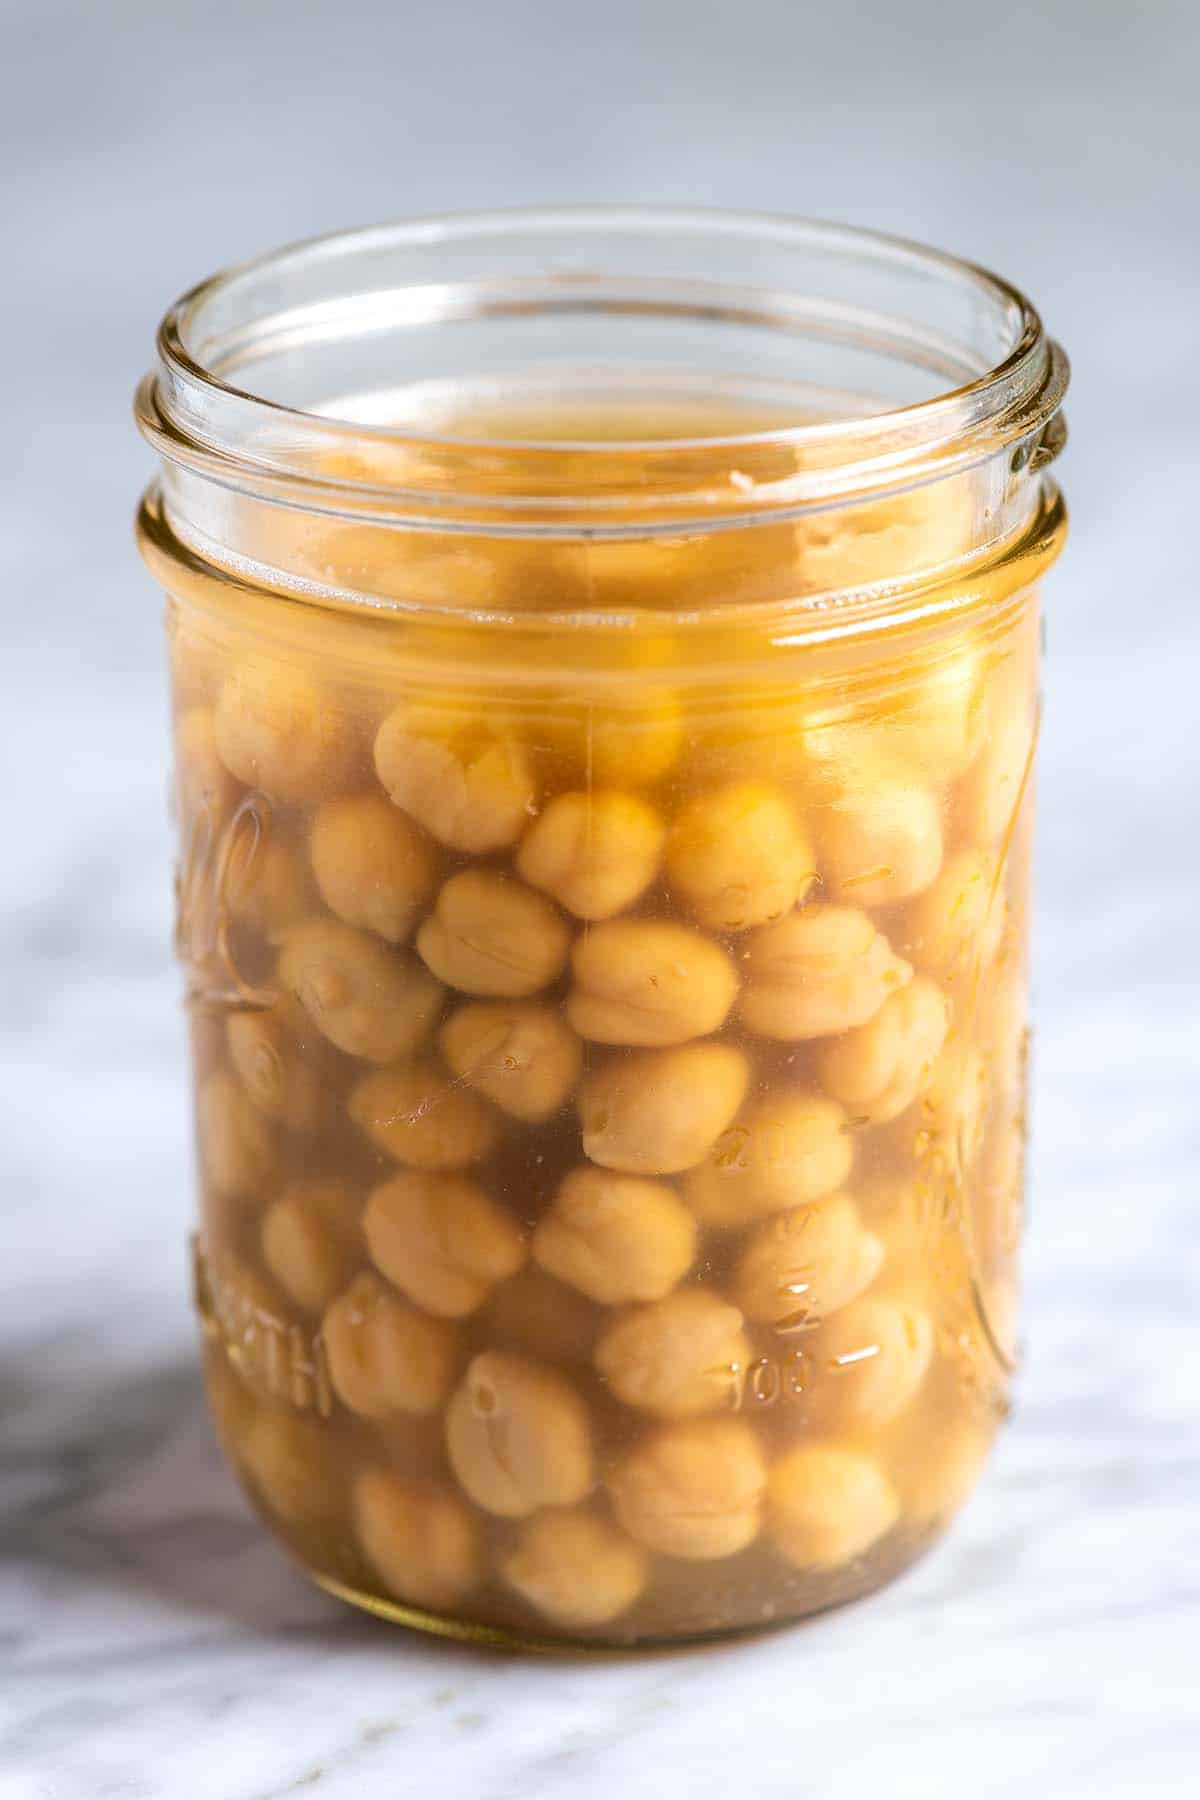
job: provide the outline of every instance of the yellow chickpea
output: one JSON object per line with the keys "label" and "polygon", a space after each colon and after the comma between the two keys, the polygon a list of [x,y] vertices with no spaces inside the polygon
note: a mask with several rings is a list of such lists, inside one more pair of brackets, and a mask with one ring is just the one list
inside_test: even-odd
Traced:
{"label": "yellow chickpea", "polygon": [[576,1087],[582,1068],[582,1044],[556,1008],[534,1002],[475,1002],[461,1007],[444,1023],[438,1039],[442,1054],[453,1073],[491,1100],[506,1114],[528,1123],[544,1123],[556,1113]]}
{"label": "yellow chickpea", "polygon": [[168,602],[166,626],[172,687],[176,705],[180,710],[214,702],[229,666],[229,646],[214,635],[200,616],[185,617],[176,603]]}
{"label": "yellow chickpea", "polygon": [[553,1363],[589,1364],[604,1312],[581,1294],[531,1263],[492,1290],[480,1314],[491,1339],[503,1348],[512,1348]]}
{"label": "yellow chickpea", "polygon": [[965,1169],[972,1163],[982,1140],[984,1119],[989,1095],[988,1070],[978,1049],[952,1037],[932,1068],[921,1095],[920,1115],[924,1129],[933,1134],[957,1167]]}
{"label": "yellow chickpea", "polygon": [[408,816],[379,795],[360,795],[327,801],[316,811],[309,837],[309,853],[316,880],[326,905],[348,924],[368,930],[392,944],[407,942],[434,890],[440,861],[428,838]]}
{"label": "yellow chickpea", "polygon": [[935,883],[910,905],[908,937],[913,958],[918,967],[949,985],[967,983],[992,960],[1003,936],[1005,921],[1000,867],[994,855],[969,849],[949,857]]}
{"label": "yellow chickpea", "polygon": [[661,1427],[623,1459],[608,1478],[616,1517],[633,1538],[655,1551],[689,1561],[716,1560],[739,1553],[758,1536],[767,1471],[757,1436],[744,1421],[732,1419],[699,1419]]}
{"label": "yellow chickpea", "polygon": [[384,1064],[413,1053],[431,1033],[444,1001],[441,984],[416,962],[387,948],[372,937],[336,919],[311,919],[287,932],[278,959],[278,975],[282,986],[299,1000],[323,1035],[345,1054]]}
{"label": "yellow chickpea", "polygon": [[391,712],[379,728],[373,755],[379,780],[393,802],[448,848],[474,855],[508,848],[517,841],[536,808],[536,789],[528,758],[516,739],[493,731],[472,708],[404,703]]}
{"label": "yellow chickpea", "polygon": [[907,1110],[928,1083],[947,1036],[949,1017],[947,1001],[935,984],[920,976],[890,997],[870,1021],[823,1043],[817,1064],[823,1087],[856,1118],[875,1124],[890,1122]]}
{"label": "yellow chickpea", "polygon": [[215,742],[222,761],[235,778],[285,805],[318,799],[339,790],[347,779],[356,748],[349,723],[332,699],[307,673],[280,663],[247,659],[237,662],[222,685],[215,713]]}
{"label": "yellow chickpea", "polygon": [[527,1244],[513,1217],[471,1181],[455,1174],[405,1170],[371,1192],[362,1225],[373,1263],[399,1289],[426,1311],[444,1318],[458,1318],[477,1310],[493,1286],[512,1277],[525,1261]]}
{"label": "yellow chickpea", "polygon": [[398,1600],[413,1606],[440,1609],[457,1605],[479,1583],[483,1567],[481,1536],[476,1519],[457,1496],[431,1484],[385,1469],[370,1469],[357,1477],[352,1496],[354,1524],[362,1549],[388,1591]]}
{"label": "yellow chickpea", "polygon": [[829,890],[836,899],[865,907],[886,906],[921,892],[935,879],[941,866],[943,850],[941,818],[935,796],[923,787],[880,784],[860,793],[844,794],[830,801],[820,814],[818,835],[822,872]]}
{"label": "yellow chickpea", "polygon": [[943,1526],[958,1512],[978,1483],[991,1448],[992,1432],[975,1421],[944,1427],[921,1438],[921,1454],[906,1457],[896,1477],[907,1523],[917,1530],[927,1530]]}
{"label": "yellow chickpea", "polygon": [[687,774],[690,786],[725,792],[766,783],[785,788],[808,787],[812,778],[807,741],[812,709],[810,700],[789,687],[748,683],[740,693],[738,704],[725,715],[708,716],[697,723],[696,740],[688,757]]}
{"label": "yellow chickpea", "polygon": [[625,1173],[659,1175],[679,1172],[702,1162],[742,1105],[749,1081],[749,1064],[743,1053],[730,1045],[704,1043],[663,1051],[637,1053],[614,1061],[586,1077],[578,1094],[584,1153],[598,1165]]}
{"label": "yellow chickpea", "polygon": [[543,1506],[569,1506],[583,1499],[594,1485],[594,1467],[587,1407],[570,1383],[552,1369],[511,1353],[487,1350],[473,1359],[446,1412],[446,1447],[451,1467],[468,1497],[486,1511],[502,1517],[520,1518]]}
{"label": "yellow chickpea", "polygon": [[821,1201],[777,1214],[759,1224],[749,1235],[735,1269],[732,1288],[734,1298],[748,1318],[781,1331],[800,1330],[842,1308],[870,1285],[882,1265],[884,1248],[879,1238],[864,1229],[854,1203],[845,1194],[835,1194]]}
{"label": "yellow chickpea", "polygon": [[854,1159],[854,1144],[843,1108],[819,1094],[802,1092],[776,1094],[759,1103],[718,1137],[704,1161],[688,1175],[684,1189],[686,1201],[699,1220],[713,1227],[736,1227],[832,1193],[848,1176]]}
{"label": "yellow chickpea", "polygon": [[321,1325],[332,1385],[341,1401],[353,1412],[376,1420],[396,1413],[427,1415],[439,1409],[452,1384],[458,1350],[453,1327],[410,1304],[372,1272],[364,1272],[327,1308]]}
{"label": "yellow chickpea", "polygon": [[541,1614],[560,1627],[581,1629],[602,1626],[629,1610],[644,1589],[647,1577],[645,1554],[632,1541],[610,1523],[588,1511],[553,1511],[538,1513],[522,1526],[515,1546],[499,1559],[499,1571],[504,1581]]}
{"label": "yellow chickpea", "polygon": [[378,1070],[364,1079],[353,1091],[349,1104],[350,1117],[377,1147],[413,1169],[433,1171],[466,1168],[484,1159],[496,1145],[500,1134],[500,1117],[486,1101],[469,1089],[450,1080],[434,1065],[420,1061]]}
{"label": "yellow chickpea", "polygon": [[573,706],[568,711],[548,710],[539,716],[532,730],[535,751],[559,769],[567,780],[587,789],[645,787],[657,784],[673,769],[682,751],[685,737],[684,719],[677,698],[665,688],[644,689],[639,681],[636,692],[626,703],[594,702]]}
{"label": "yellow chickpea", "polygon": [[790,802],[780,791],[760,781],[732,783],[690,801],[677,816],[667,840],[666,869],[671,884],[703,927],[720,932],[738,932],[779,919],[805,897],[816,877],[816,857]]}
{"label": "yellow chickpea", "polygon": [[598,1340],[594,1354],[595,1365],[614,1393],[626,1404],[666,1419],[684,1418],[730,1406],[751,1355],[741,1312],[712,1290],[687,1288],[621,1314]]}
{"label": "yellow chickpea", "polygon": [[831,1035],[864,1023],[877,1012],[887,998],[911,978],[911,965],[893,953],[888,942],[865,913],[853,908],[813,905],[754,931],[747,940],[744,965],[744,986],[738,1009],[749,1030],[770,1038],[795,1041]]}
{"label": "yellow chickpea", "polygon": [[891,1530],[899,1515],[899,1499],[890,1482],[871,1458],[835,1443],[804,1443],[787,1453],[770,1471],[766,1500],[767,1529],[772,1542],[787,1562],[800,1569],[835,1568],[864,1555]]}
{"label": "yellow chickpea", "polygon": [[199,1086],[196,1101],[198,1146],[204,1175],[211,1188],[220,1196],[246,1198],[260,1196],[275,1187],[281,1171],[280,1154],[270,1124],[250,1100],[241,1085],[228,1073],[220,1070],[206,1077]]}
{"label": "yellow chickpea", "polygon": [[334,1178],[319,1178],[293,1183],[264,1215],[259,1233],[263,1260],[274,1279],[297,1306],[309,1312],[321,1313],[348,1282],[361,1253],[360,1206],[343,1182]]}
{"label": "yellow chickpea", "polygon": [[338,1521],[343,1507],[341,1454],[325,1428],[312,1419],[274,1406],[260,1409],[243,1443],[243,1466],[266,1506],[288,1525],[298,1529],[326,1529]]}
{"label": "yellow chickpea", "polygon": [[533,1257],[542,1268],[604,1306],[660,1299],[669,1294],[694,1262],[698,1235],[695,1220],[670,1187],[661,1183],[585,1165],[567,1176],[533,1235]]}
{"label": "yellow chickpea", "polygon": [[1000,683],[992,693],[981,747],[969,769],[961,778],[954,797],[953,817],[960,841],[984,850],[996,850],[1009,836],[1028,783],[1038,735],[1038,722],[1031,714],[1029,700],[1010,683]]}
{"label": "yellow chickpea", "polygon": [[602,1043],[646,1047],[673,1046],[718,1030],[729,1014],[739,981],[730,957],[717,945],[689,927],[658,920],[624,919],[600,924],[577,941],[572,958],[574,985],[567,1001],[567,1018],[583,1038]]}
{"label": "yellow chickpea", "polygon": [[248,1098],[265,1117],[282,1125],[288,1132],[307,1133],[315,1128],[322,1117],[322,1071],[302,1048],[285,1020],[274,1007],[271,1011],[230,1012],[226,1022],[226,1036],[229,1058]]}
{"label": "yellow chickpea", "polygon": [[284,839],[251,828],[244,831],[235,828],[222,889],[231,919],[272,943],[279,943],[290,928],[301,923],[314,912],[316,897],[310,872],[295,848]]}
{"label": "yellow chickpea", "polygon": [[179,818],[185,824],[205,814],[214,819],[221,819],[231,810],[238,793],[238,785],[222,761],[217,750],[214,714],[207,707],[193,707],[179,718],[175,734],[175,789]]}
{"label": "yellow chickpea", "polygon": [[452,988],[486,997],[526,998],[554,982],[566,962],[570,940],[569,929],[558,910],[540,894],[496,870],[477,867],[461,871],[446,882],[439,893],[435,910],[418,930],[417,950],[429,969]]}
{"label": "yellow chickpea", "polygon": [[665,831],[655,811],[637,795],[611,791],[565,793],[552,800],[527,831],[516,857],[516,870],[528,884],[553,896],[566,910],[582,920],[595,921],[607,919],[631,906],[656,877]]}
{"label": "yellow chickpea", "polygon": [[909,1404],[919,1390],[930,1367],[934,1348],[934,1327],[930,1316],[921,1306],[902,1297],[872,1294],[853,1300],[832,1315],[822,1327],[816,1350],[821,1374],[816,1400],[823,1413],[839,1423],[879,1422],[893,1418]]}

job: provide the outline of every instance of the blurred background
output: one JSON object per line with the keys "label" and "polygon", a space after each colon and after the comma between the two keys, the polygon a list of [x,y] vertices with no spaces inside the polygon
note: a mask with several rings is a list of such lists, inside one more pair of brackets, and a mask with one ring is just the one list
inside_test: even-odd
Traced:
{"label": "blurred background", "polygon": [[[5,816],[0,871],[0,1390],[11,1460],[0,1472],[0,1515],[33,1553],[14,1592],[48,1613],[89,1587],[70,1519],[53,1535],[65,1457],[93,1488],[195,1395],[183,1253],[191,1206],[183,1031],[171,959],[164,670],[159,601],[133,550],[131,515],[152,461],[130,423],[129,402],[166,303],[215,267],[301,235],[412,213],[554,201],[625,200],[775,209],[847,220],[923,239],[997,268],[1031,295],[1074,363],[1063,479],[1075,532],[1048,592],[1047,718],[1041,774],[1036,1083],[1027,1375],[1008,1456],[1007,1506],[1036,1505],[1020,1448],[1061,1433],[1054,1506],[1071,1518],[1075,1481],[1097,1472],[1127,1494],[1127,1524],[1091,1548],[1098,1569],[1127,1569],[1131,1543],[1183,1532],[1175,1479],[1195,1478],[1197,1398],[1184,1376],[1200,1271],[1200,788],[1195,693],[1200,656],[1195,507],[1200,485],[1199,9],[1192,0],[1008,0],[1008,4],[669,0],[389,3],[385,0],[0,0],[0,192],[8,254],[3,290],[5,471],[0,493],[0,752]],[[276,1563],[196,1573],[194,1600],[215,1582],[279,1584]],[[127,1556],[141,1576],[157,1567],[153,1537]]]}

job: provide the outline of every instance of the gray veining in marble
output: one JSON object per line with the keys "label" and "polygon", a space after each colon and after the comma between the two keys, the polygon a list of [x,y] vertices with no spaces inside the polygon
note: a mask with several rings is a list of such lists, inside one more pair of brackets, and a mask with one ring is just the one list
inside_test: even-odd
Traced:
{"label": "gray veining in marble", "polygon": [[[1200,250],[1194,225],[1200,24],[1190,4],[792,4],[424,5],[9,0],[2,15],[0,184],[11,254],[3,298],[7,469],[0,495],[0,763],[4,784],[0,918],[0,1800],[239,1800],[405,1794],[496,1800],[634,1795],[1000,1800],[1014,1792],[1102,1800],[1193,1792],[1200,1755],[1200,766],[1197,755]],[[1033,291],[1076,362],[1066,480],[1076,535],[1052,588],[1041,824],[1035,1197],[1021,1403],[984,1489],[944,1547],[884,1596],[802,1628],[728,1649],[600,1662],[501,1660],[371,1626],[309,1590],[250,1520],[208,1437],[195,1372],[183,1249],[190,1207],[182,1036],[169,957],[163,713],[155,600],[130,548],[129,515],[148,462],[126,419],[161,304],[218,261],[338,223],[453,206],[578,197],[704,200],[841,215],[930,238],[998,265]]]}

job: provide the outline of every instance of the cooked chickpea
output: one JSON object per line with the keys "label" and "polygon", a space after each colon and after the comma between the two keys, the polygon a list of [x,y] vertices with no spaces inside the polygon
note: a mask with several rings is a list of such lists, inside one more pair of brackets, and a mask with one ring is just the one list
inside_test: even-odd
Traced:
{"label": "cooked chickpea", "polygon": [[704,1161],[688,1175],[683,1191],[689,1207],[706,1224],[717,1227],[738,1226],[831,1193],[847,1178],[854,1158],[854,1144],[845,1114],[839,1104],[814,1093],[783,1091],[760,1102],[719,1136]]}
{"label": "cooked chickpea", "polygon": [[665,689],[646,689],[639,683],[627,702],[589,702],[565,712],[549,711],[540,716],[535,727],[536,747],[562,766],[568,779],[590,789],[652,786],[672,770],[682,752],[685,734],[684,718],[676,697]]}
{"label": "cooked chickpea", "polygon": [[577,1085],[582,1067],[582,1044],[556,1007],[530,1002],[473,1002],[458,1008],[443,1025],[438,1039],[442,1054],[453,1073],[486,1096],[510,1116],[527,1123],[543,1123],[555,1115]]}
{"label": "cooked chickpea", "polygon": [[516,858],[516,870],[529,885],[549,893],[569,912],[582,920],[597,921],[612,917],[634,903],[656,876],[665,830],[656,812],[642,798],[616,790],[595,792],[569,792],[554,798],[526,832]]}
{"label": "cooked chickpea", "polygon": [[556,980],[566,961],[570,939],[568,927],[557,909],[543,896],[498,871],[479,867],[467,869],[451,877],[440,890],[434,913],[427,918],[417,934],[417,950],[429,969],[448,985],[473,995],[517,998],[529,996]]}
{"label": "cooked chickpea", "polygon": [[200,1159],[206,1180],[220,1196],[248,1198],[262,1195],[277,1183],[281,1171],[280,1154],[270,1125],[248,1097],[238,1080],[223,1070],[211,1074],[200,1083],[196,1099],[197,1131]]}
{"label": "cooked chickpea", "polygon": [[230,1061],[249,1099],[266,1118],[281,1123],[289,1132],[304,1133],[312,1131],[321,1119],[323,1108],[322,1071],[297,1040],[277,1008],[230,1013],[226,1021],[226,1038]]}
{"label": "cooked chickpea", "polygon": [[443,988],[419,963],[388,948],[369,935],[336,919],[310,919],[286,933],[279,956],[278,973],[281,984],[301,1002],[321,1032],[342,1052],[373,1062],[386,1063],[413,1053],[431,1032],[443,1004]]}
{"label": "cooked chickpea", "polygon": [[596,1164],[625,1173],[659,1175],[682,1171],[702,1161],[740,1108],[749,1082],[749,1065],[743,1053],[730,1045],[704,1043],[663,1051],[639,1053],[613,1061],[585,1078],[579,1093],[579,1108],[585,1154]]}
{"label": "cooked chickpea", "polygon": [[871,1294],[851,1301],[827,1319],[821,1330],[816,1350],[821,1374],[816,1400],[823,1413],[840,1423],[877,1422],[893,1418],[910,1403],[926,1377],[934,1351],[934,1326],[923,1307],[902,1297]]}
{"label": "cooked chickpea", "polygon": [[748,1546],[758,1535],[767,1471],[757,1437],[744,1420],[703,1418],[660,1428],[622,1460],[608,1479],[616,1517],[633,1538],[652,1549],[683,1560],[704,1561],[733,1556]]}
{"label": "cooked chickpea", "polygon": [[352,1499],[354,1522],[361,1547],[388,1591],[399,1601],[415,1606],[439,1609],[459,1604],[482,1577],[483,1561],[479,1527],[470,1511],[457,1496],[428,1483],[386,1469],[372,1469],[359,1476],[354,1485]]}
{"label": "cooked chickpea", "polygon": [[813,905],[754,931],[747,940],[739,1013],[750,1030],[767,1037],[792,1041],[831,1035],[864,1023],[877,1012],[887,998],[911,978],[911,965],[893,953],[888,942],[864,912],[846,907]]}
{"label": "cooked chickpea", "polygon": [[440,842],[457,851],[480,855],[515,844],[535,810],[536,790],[526,754],[515,738],[495,733],[471,708],[407,703],[395,708],[382,723],[375,739],[374,760],[380,782],[392,800]]}
{"label": "cooked chickpea", "polygon": [[695,723],[696,740],[689,753],[687,765],[689,784],[720,792],[767,783],[786,788],[808,787],[811,777],[807,738],[812,708],[809,700],[790,689],[764,684],[749,684],[740,691],[737,705],[725,714],[706,715]]}
{"label": "cooked chickpea", "polygon": [[730,784],[690,801],[676,818],[667,840],[666,867],[670,882],[702,926],[718,932],[738,932],[779,919],[806,896],[816,876],[816,857],[790,802],[780,791],[758,780]]}
{"label": "cooked chickpea", "polygon": [[587,1407],[570,1383],[552,1369],[511,1353],[487,1350],[473,1358],[462,1384],[451,1400],[446,1413],[446,1449],[452,1469],[469,1498],[486,1511],[502,1517],[522,1518],[543,1506],[568,1506],[585,1498],[595,1480]]}
{"label": "cooked chickpea", "polygon": [[964,1169],[972,1162],[981,1142],[989,1089],[987,1070],[980,1052],[973,1045],[963,1045],[955,1036],[945,1047],[931,1070],[922,1092],[920,1114],[924,1128],[949,1148],[956,1165]]}
{"label": "cooked chickpea", "polygon": [[315,814],[309,836],[309,853],[316,880],[326,905],[348,924],[369,930],[393,945],[407,941],[435,888],[439,864],[433,845],[406,814],[378,795],[360,795],[326,801]]}
{"label": "cooked chickpea", "polygon": [[767,1486],[766,1515],[768,1534],[784,1559],[799,1569],[837,1568],[862,1556],[891,1530],[899,1515],[899,1501],[895,1490],[874,1461],[856,1451],[831,1443],[803,1443],[788,1453],[772,1468]]}
{"label": "cooked chickpea", "polygon": [[682,1418],[730,1406],[751,1355],[740,1310],[709,1289],[685,1288],[657,1301],[625,1311],[601,1336],[594,1351],[594,1363],[615,1394],[626,1404],[664,1418]]}
{"label": "cooked chickpea", "polygon": [[661,1299],[675,1287],[695,1259],[697,1236],[695,1220],[670,1187],[656,1182],[585,1165],[567,1176],[533,1235],[533,1257],[542,1268],[604,1306]]}
{"label": "cooked chickpea", "polygon": [[820,812],[818,837],[822,871],[828,888],[837,899],[868,907],[889,905],[925,890],[935,878],[941,866],[943,849],[941,820],[937,801],[928,788],[881,783],[860,793],[843,794],[830,801]]}
{"label": "cooked chickpea", "polygon": [[967,849],[948,858],[934,884],[913,902],[909,915],[909,936],[914,960],[920,968],[949,984],[972,978],[973,972],[991,961],[1003,935],[1005,920],[1000,888],[1000,867],[994,855]]}
{"label": "cooked chickpea", "polygon": [[499,1559],[499,1570],[504,1580],[541,1614],[559,1626],[579,1629],[604,1625],[628,1610],[640,1596],[647,1580],[646,1559],[637,1545],[607,1521],[587,1511],[556,1511],[540,1512],[522,1525],[516,1545]]}
{"label": "cooked chickpea", "polygon": [[447,1318],[463,1317],[478,1308],[494,1285],[508,1279],[520,1268],[526,1257],[525,1238],[513,1218],[474,1183],[458,1175],[411,1170],[400,1173],[371,1193],[364,1213],[363,1228],[372,1261],[387,1278],[426,1311]]}
{"label": "cooked chickpea", "polygon": [[1031,717],[1028,703],[1005,684],[993,695],[981,749],[959,783],[954,800],[954,819],[961,841],[982,849],[994,849],[1002,845],[1012,829],[1025,790],[1036,747],[1038,728],[1036,718]]}
{"label": "cooked chickpea", "polygon": [[434,1065],[418,1061],[378,1070],[364,1079],[353,1091],[349,1104],[350,1117],[377,1147],[413,1169],[432,1171],[462,1169],[482,1160],[495,1146],[500,1134],[500,1118],[494,1109],[475,1092],[450,1080]]}
{"label": "cooked chickpea", "polygon": [[347,1283],[361,1254],[360,1207],[343,1181],[333,1178],[314,1179],[293,1183],[265,1213],[259,1233],[264,1264],[291,1300],[303,1310],[318,1313],[324,1310]]}
{"label": "cooked chickpea", "polygon": [[326,1528],[339,1520],[343,1504],[341,1481],[342,1456],[326,1430],[314,1420],[274,1406],[260,1408],[244,1441],[242,1463],[265,1504],[288,1525],[301,1529]]}
{"label": "cooked chickpea", "polygon": [[217,750],[214,714],[207,707],[193,707],[180,718],[175,731],[175,788],[180,819],[186,823],[206,814],[215,819],[223,818],[233,806],[239,786],[222,761]]}
{"label": "cooked chickpea", "polygon": [[172,688],[176,706],[181,709],[214,702],[229,665],[228,645],[212,635],[199,614],[189,614],[186,619],[176,603],[169,601],[165,620]]}
{"label": "cooked chickpea", "polygon": [[574,985],[567,1001],[567,1015],[576,1031],[585,1039],[610,1044],[650,1047],[677,1045],[718,1030],[729,1014],[739,983],[732,961],[720,947],[689,927],[664,921],[627,919],[602,923],[578,939],[572,958]]}
{"label": "cooked chickpea", "polygon": [[230,849],[223,889],[231,919],[272,943],[280,942],[289,929],[312,915],[316,899],[310,872],[296,849],[284,839],[255,830],[236,831]]}
{"label": "cooked chickpea", "polygon": [[764,1220],[749,1235],[736,1267],[732,1287],[733,1296],[748,1318],[781,1331],[800,1329],[835,1312],[865,1290],[876,1277],[884,1258],[881,1240],[864,1229],[854,1204],[847,1195],[837,1194]]}
{"label": "cooked chickpea", "polygon": [[439,1409],[453,1382],[457,1352],[454,1330],[444,1319],[432,1317],[400,1296],[374,1273],[364,1272],[327,1308],[321,1325],[330,1378],[337,1396],[353,1412],[373,1419],[397,1413],[427,1415]]}
{"label": "cooked chickpea", "polygon": [[945,1524],[961,1508],[979,1481],[991,1447],[991,1432],[972,1420],[948,1429],[944,1427],[921,1439],[919,1454],[906,1456],[897,1478],[907,1523],[916,1529],[928,1530]]}
{"label": "cooked chickpea", "polygon": [[856,1117],[874,1124],[889,1122],[904,1113],[928,1083],[946,1039],[949,1022],[948,1004],[935,984],[919,976],[889,998],[870,1021],[826,1042],[821,1048],[818,1065],[822,1086]]}
{"label": "cooked chickpea", "polygon": [[345,783],[356,750],[349,723],[327,693],[304,671],[262,659],[237,661],[222,686],[215,713],[215,742],[223,763],[236,778],[284,805],[302,802],[334,793]]}
{"label": "cooked chickpea", "polygon": [[513,1348],[554,1363],[589,1363],[604,1313],[582,1294],[531,1263],[492,1290],[480,1314],[491,1339],[506,1348]]}

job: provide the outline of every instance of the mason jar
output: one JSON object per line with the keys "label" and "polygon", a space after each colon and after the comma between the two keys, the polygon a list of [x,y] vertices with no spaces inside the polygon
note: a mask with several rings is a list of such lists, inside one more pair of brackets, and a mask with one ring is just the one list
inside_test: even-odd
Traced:
{"label": "mason jar", "polygon": [[208,1391],[223,1448],[269,1528],[325,1589],[403,1624],[502,1643],[640,1644],[701,1638],[789,1620],[879,1587],[933,1543],[975,1485],[1009,1401],[1025,1149],[1030,839],[1039,706],[1039,586],[1064,542],[1064,508],[1048,469],[1062,442],[1066,361],[1020,292],[974,265],[892,238],[802,220],[587,208],[406,223],[320,239],[213,277],[169,310],[136,412],[161,464],[139,512],[141,551],[165,593],[173,701],[178,940],[192,1038],[199,1197],[193,1271]]}

